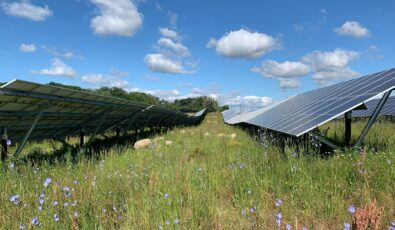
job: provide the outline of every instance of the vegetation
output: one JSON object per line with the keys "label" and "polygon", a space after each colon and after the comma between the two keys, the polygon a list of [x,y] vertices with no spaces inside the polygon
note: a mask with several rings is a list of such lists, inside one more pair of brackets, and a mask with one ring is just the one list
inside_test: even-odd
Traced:
{"label": "vegetation", "polygon": [[[294,229],[301,229],[304,225],[310,229],[342,229],[347,223],[351,224],[360,207],[366,207],[376,198],[378,207],[384,207],[380,227],[387,230],[395,216],[395,171],[394,124],[389,122],[375,126],[367,137],[367,150],[362,152],[354,149],[338,151],[331,157],[323,158],[313,155],[295,155],[293,149],[286,149],[285,154],[270,145],[260,144],[240,128],[224,125],[219,114],[210,114],[200,126],[176,129],[161,135],[149,149],[133,150],[132,143],[111,148],[106,153],[90,159],[82,154],[74,164],[69,155],[63,163],[50,162],[5,164],[3,172],[0,176],[0,220],[2,229],[16,229],[23,223],[29,230],[39,223],[43,229],[69,229],[73,228],[88,229],[247,229],[276,229],[278,222],[283,230],[288,223]],[[61,146],[48,141],[40,143],[30,143],[26,151],[44,154],[50,154]],[[369,144],[381,143],[381,139],[386,139],[390,144],[380,151],[371,148]],[[329,125],[331,131],[341,132],[341,127],[335,122]],[[355,133],[363,128],[363,122],[354,124]],[[77,143],[77,139],[72,138],[69,143]],[[166,140],[172,141],[172,145],[165,145]]]}

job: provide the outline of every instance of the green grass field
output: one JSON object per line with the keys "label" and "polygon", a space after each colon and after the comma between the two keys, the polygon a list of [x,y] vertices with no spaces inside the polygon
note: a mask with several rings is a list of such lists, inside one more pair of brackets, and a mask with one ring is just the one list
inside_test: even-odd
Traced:
{"label": "green grass field", "polygon": [[[323,158],[312,155],[296,157],[289,148],[284,155],[271,146],[263,147],[240,128],[224,125],[219,114],[209,114],[200,126],[173,130],[158,136],[163,136],[152,149],[134,150],[132,145],[114,147],[99,157],[87,159],[81,155],[75,164],[68,156],[66,162],[41,162],[37,165],[21,163],[11,167],[7,164],[0,175],[0,225],[2,229],[18,229],[22,223],[27,229],[39,227],[45,229],[226,229],[278,229],[275,214],[281,213],[281,230],[288,224],[294,229],[342,229],[345,223],[351,223],[354,216],[347,211],[350,206],[361,207],[376,199],[379,205],[385,207],[382,219],[382,229],[388,229],[391,221],[395,221],[395,125],[388,122],[377,124],[367,137],[367,143],[371,145],[365,155],[356,150],[337,151],[334,156]],[[39,144],[30,143],[26,151],[40,151],[45,155],[62,146],[46,141]],[[328,135],[334,138],[340,138],[342,127],[340,122],[333,122],[323,128],[329,127]],[[354,139],[363,127],[363,122],[354,125]],[[173,142],[171,146],[165,146],[165,139]],[[51,179],[47,187],[43,186],[47,177]],[[276,207],[276,199],[280,199],[282,203]],[[233,140],[230,134],[237,134]],[[34,216],[38,222],[32,223]]]}

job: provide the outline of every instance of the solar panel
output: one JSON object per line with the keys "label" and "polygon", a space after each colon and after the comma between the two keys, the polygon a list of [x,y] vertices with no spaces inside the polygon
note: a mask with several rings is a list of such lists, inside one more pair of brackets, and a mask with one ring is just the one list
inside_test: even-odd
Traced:
{"label": "solar panel", "polygon": [[[370,117],[373,113],[374,110],[378,104],[380,100],[379,99],[376,99],[372,100],[365,102],[366,107],[368,108],[367,110],[363,110],[353,111],[352,114],[353,117]],[[384,106],[380,112],[380,115],[385,116],[395,116],[395,96],[392,96],[388,98]]]}
{"label": "solar panel", "polygon": [[294,96],[274,106],[243,122],[295,136],[299,136],[351,110],[360,106],[366,101],[376,96],[381,93],[389,91],[395,88],[395,69],[384,71],[344,82],[321,88]]}
{"label": "solar panel", "polygon": [[[117,126],[128,129],[155,126],[157,127],[193,124],[203,117],[190,116],[179,111],[158,106],[116,98],[97,95],[90,93],[18,80],[14,80],[0,87],[0,128],[7,131],[8,137],[14,141],[20,141],[24,139],[28,130],[32,127],[36,119],[38,120],[29,139],[59,138],[79,134],[82,129],[87,134],[104,131]],[[206,115],[202,111],[201,116]]]}

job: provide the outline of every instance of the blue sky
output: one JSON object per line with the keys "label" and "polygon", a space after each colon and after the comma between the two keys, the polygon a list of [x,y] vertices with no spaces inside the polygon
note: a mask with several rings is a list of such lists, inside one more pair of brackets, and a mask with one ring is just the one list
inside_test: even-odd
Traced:
{"label": "blue sky", "polygon": [[265,106],[301,92],[394,67],[395,45],[395,33],[393,29],[395,2],[391,1],[257,1],[216,1],[104,0],[79,0],[56,1],[42,0],[20,1],[0,1],[0,81],[9,81],[15,78],[44,83],[52,81],[92,88],[103,86],[117,86],[129,91],[143,91],[169,100],[185,97],[207,95],[217,99],[223,104],[239,104]]}

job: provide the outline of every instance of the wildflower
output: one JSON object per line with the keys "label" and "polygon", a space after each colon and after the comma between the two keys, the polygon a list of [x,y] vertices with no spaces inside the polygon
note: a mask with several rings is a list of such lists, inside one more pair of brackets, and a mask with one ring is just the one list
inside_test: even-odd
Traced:
{"label": "wildflower", "polygon": [[175,224],[179,224],[179,219],[177,217],[174,222]]}
{"label": "wildflower", "polygon": [[275,206],[277,207],[281,206],[282,202],[282,200],[277,198],[275,201]]}
{"label": "wildflower", "polygon": [[15,204],[15,205],[19,204],[19,196],[17,193],[16,195],[12,195],[9,200]]}
{"label": "wildflower", "polygon": [[239,167],[240,169],[244,169],[245,167],[245,166],[242,162]]}
{"label": "wildflower", "polygon": [[302,230],[308,230],[308,228],[304,226],[303,225]]}
{"label": "wildflower", "polygon": [[54,214],[54,218],[53,216],[54,221],[57,221],[55,222],[59,221],[59,215],[58,214]]}
{"label": "wildflower", "polygon": [[39,202],[40,205],[44,204],[45,200],[43,198],[39,198],[38,202]]}
{"label": "wildflower", "polygon": [[26,227],[22,222],[19,226],[19,230],[24,230]]}
{"label": "wildflower", "polygon": [[351,228],[350,229],[350,224],[348,223],[344,223],[343,229],[346,230],[350,230]]}
{"label": "wildflower", "polygon": [[281,226],[282,217],[282,213],[281,212],[277,212],[275,215],[275,220],[278,226]]}
{"label": "wildflower", "polygon": [[34,225],[38,225],[36,226],[40,225],[40,223],[37,217],[33,217],[32,220],[32,222],[30,222]]}
{"label": "wildflower", "polygon": [[107,210],[104,208],[102,210],[103,213],[106,213]]}
{"label": "wildflower", "polygon": [[356,212],[356,208],[352,205],[351,204],[348,208],[348,212],[351,214],[355,213]]}
{"label": "wildflower", "polygon": [[287,230],[291,230],[291,225],[287,223],[285,227],[286,229]]}
{"label": "wildflower", "polygon": [[64,207],[67,207],[68,206],[68,202],[64,202]]}
{"label": "wildflower", "polygon": [[77,185],[78,184],[78,180],[76,178],[74,181],[73,179],[73,184]]}
{"label": "wildflower", "polygon": [[168,199],[168,195],[169,197],[168,193],[165,193],[164,195],[164,199]]}
{"label": "wildflower", "polygon": [[252,194],[252,192],[253,191],[249,190],[247,192],[248,195]]}
{"label": "wildflower", "polygon": [[59,202],[58,201],[54,201],[53,204],[53,206],[58,206]]}
{"label": "wildflower", "polygon": [[13,163],[12,161],[9,165],[9,168],[12,169],[15,167],[14,161]]}
{"label": "wildflower", "polygon": [[74,217],[78,217],[78,212],[76,210],[74,213]]}
{"label": "wildflower", "polygon": [[168,221],[167,219],[165,222],[166,225],[169,225],[170,223],[169,219]]}
{"label": "wildflower", "polygon": [[72,206],[76,206],[77,202],[77,200],[74,200],[72,204]]}
{"label": "wildflower", "polygon": [[39,196],[39,198],[43,198],[45,194],[43,193],[45,192],[41,192]]}
{"label": "wildflower", "polygon": [[71,196],[71,192],[67,191],[65,193],[65,197],[70,197]]}
{"label": "wildflower", "polygon": [[50,184],[52,180],[51,178],[46,178],[43,184],[45,186],[43,187],[48,187],[49,183]]}
{"label": "wildflower", "polygon": [[158,230],[163,230],[163,228],[160,224],[158,227]]}
{"label": "wildflower", "polygon": [[61,189],[64,191],[70,191],[70,187],[68,186],[64,187]]}
{"label": "wildflower", "polygon": [[251,207],[250,210],[251,213],[255,212],[256,208],[255,207]]}
{"label": "wildflower", "polygon": [[41,211],[42,210],[42,206],[40,206],[42,205],[38,206],[38,210]]}
{"label": "wildflower", "polygon": [[10,139],[7,139],[6,143],[7,145],[11,145],[12,143]]}
{"label": "wildflower", "polygon": [[242,209],[241,212],[242,215],[245,215],[247,211],[245,210],[247,209]]}

